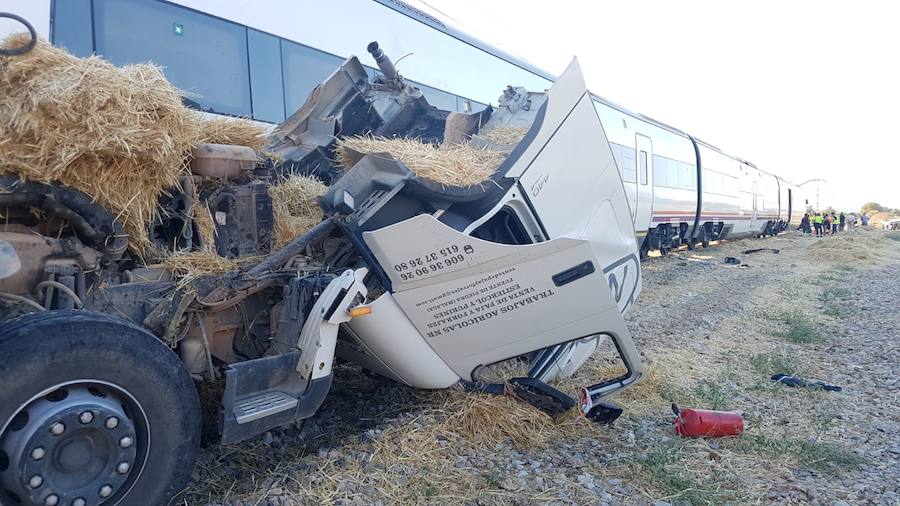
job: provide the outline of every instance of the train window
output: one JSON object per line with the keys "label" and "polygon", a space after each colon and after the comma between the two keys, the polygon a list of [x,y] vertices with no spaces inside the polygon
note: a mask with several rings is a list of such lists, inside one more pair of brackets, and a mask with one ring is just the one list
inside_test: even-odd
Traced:
{"label": "train window", "polygon": [[620,146],[620,150],[622,158],[622,167],[621,171],[623,180],[627,182],[633,183],[637,181],[636,162],[635,164],[634,149],[626,146]]}
{"label": "train window", "polygon": [[681,178],[680,176],[681,183],[681,187],[685,189],[694,189],[695,185],[695,173],[691,169],[694,167],[684,162],[677,162],[679,166],[680,170]]}
{"label": "train window", "polygon": [[414,85],[419,88],[429,104],[442,110],[451,111],[456,111],[456,96],[429,86],[416,83]]}
{"label": "train window", "polygon": [[641,185],[647,185],[648,183],[647,152],[642,150],[641,150],[639,154],[640,180]]}
{"label": "train window", "polygon": [[281,52],[279,39],[270,35],[248,28],[247,38],[249,55],[253,118],[258,120],[277,123],[282,122],[285,118]]}
{"label": "train window", "polygon": [[56,0],[53,5],[52,38],[54,45],[65,48],[71,53],[80,57],[90,56],[94,49],[93,44],[91,10],[91,0],[70,0],[62,1]]}
{"label": "train window", "polygon": [[660,156],[654,155],[653,158],[653,177],[655,186],[669,186],[669,180],[666,159]]}
{"label": "train window", "polygon": [[627,148],[623,146],[615,143],[610,143],[610,147],[615,161],[621,176],[624,182],[635,182],[633,173],[627,173],[625,169],[625,163],[623,157],[623,150]]}
{"label": "train window", "polygon": [[183,8],[160,2],[149,2],[138,0],[94,0],[94,20],[96,51],[118,66],[151,61],[160,65],[169,81],[185,93],[187,102],[192,106],[211,112],[247,116],[251,115],[251,105],[246,28]]}
{"label": "train window", "polygon": [[487,104],[481,103],[474,100],[471,100],[472,108],[470,112],[473,113],[479,112],[483,110],[487,107]]}
{"label": "train window", "polygon": [[327,53],[285,40],[281,42],[286,114],[291,115],[304,104],[312,90],[338,68],[344,60]]}

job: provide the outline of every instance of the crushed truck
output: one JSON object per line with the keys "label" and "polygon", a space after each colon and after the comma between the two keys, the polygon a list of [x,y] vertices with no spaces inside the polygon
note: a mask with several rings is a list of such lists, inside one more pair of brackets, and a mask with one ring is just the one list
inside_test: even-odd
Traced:
{"label": "crushed truck", "polygon": [[[368,48],[381,73],[371,73],[353,56],[311,92],[306,104],[273,130],[262,153],[227,145],[198,145],[180,183],[159,196],[159,213],[148,226],[157,250],[202,251],[235,261],[228,269],[201,273],[181,271],[151,255],[136,255],[117,214],[75,188],[17,178],[15,167],[5,167],[0,182],[0,313],[0,501],[4,504],[164,504],[188,482],[200,439],[201,414],[198,387],[219,383],[217,423],[221,444],[232,444],[314,415],[331,388],[335,359],[343,359],[402,383],[424,389],[450,388],[511,393],[548,411],[574,408],[600,420],[616,414],[603,398],[637,381],[642,374],[639,357],[622,317],[641,290],[641,273],[628,203],[613,157],[576,60],[548,91],[502,90],[498,105],[472,114],[439,110],[399,74],[375,42]],[[465,186],[442,183],[418,173],[389,152],[337,151],[340,138],[404,140],[431,148],[460,146],[498,161],[483,181]],[[328,185],[317,201],[322,219],[309,230],[276,248],[272,204],[266,189],[296,175],[315,177]],[[602,342],[613,345],[625,367],[625,374],[584,389],[578,401],[546,385],[577,370]],[[528,374],[498,384],[481,380],[484,368],[514,358],[527,362]],[[203,244],[199,217],[206,210],[214,231],[210,244]],[[504,130],[521,132],[512,139],[490,135]]]}

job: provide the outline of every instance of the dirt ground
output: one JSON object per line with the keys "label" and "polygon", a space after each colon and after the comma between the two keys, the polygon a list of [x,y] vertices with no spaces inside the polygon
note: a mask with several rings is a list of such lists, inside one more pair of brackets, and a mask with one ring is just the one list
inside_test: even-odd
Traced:
{"label": "dirt ground", "polygon": [[[856,231],[821,239],[787,233],[775,238],[729,242],[691,252],[681,251],[644,262],[644,290],[627,319],[647,370],[644,381],[611,401],[625,407],[625,414],[612,426],[595,426],[576,416],[555,420],[512,400],[451,391],[419,392],[346,365],[337,368],[334,389],[317,416],[298,426],[281,429],[236,446],[204,449],[190,486],[177,504],[251,505],[350,504],[715,504],[727,503],[900,504],[900,281],[900,232]],[[741,411],[747,428],[740,438],[684,439],[674,434],[672,402],[684,407]],[[617,372],[610,345],[570,379],[557,386],[570,392]],[[770,381],[770,375],[780,372],[824,380],[844,388],[839,392],[790,387]],[[725,265],[724,256],[740,257],[743,266]],[[747,254],[749,248],[779,249]]]}

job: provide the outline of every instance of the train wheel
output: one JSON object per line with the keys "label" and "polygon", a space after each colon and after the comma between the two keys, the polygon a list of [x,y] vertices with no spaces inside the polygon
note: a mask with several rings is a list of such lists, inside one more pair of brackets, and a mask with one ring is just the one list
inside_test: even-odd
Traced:
{"label": "train wheel", "polygon": [[196,387],[178,358],[166,345],[142,329],[120,319],[82,311],[51,311],[9,320],[0,325],[0,417],[0,504],[78,505],[166,504],[189,480],[199,442],[200,413]]}

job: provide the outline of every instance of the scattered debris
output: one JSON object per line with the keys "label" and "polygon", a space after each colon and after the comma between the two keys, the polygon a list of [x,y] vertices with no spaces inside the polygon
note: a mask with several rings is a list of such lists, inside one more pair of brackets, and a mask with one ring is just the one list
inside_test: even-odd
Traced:
{"label": "scattered debris", "polygon": [[749,249],[744,251],[743,253],[746,254],[752,254],[761,252],[768,251],[774,254],[779,254],[781,250],[774,248],[757,248],[753,249]]}
{"label": "scattered debris", "polygon": [[733,257],[727,256],[723,259],[725,264],[734,265],[740,265],[741,263],[740,259],[737,257]]}
{"label": "scattered debris", "polygon": [[771,376],[772,381],[783,384],[790,387],[800,387],[816,389],[820,389],[828,391],[842,391],[842,387],[819,380],[813,379],[806,379],[798,376],[779,373]]}

